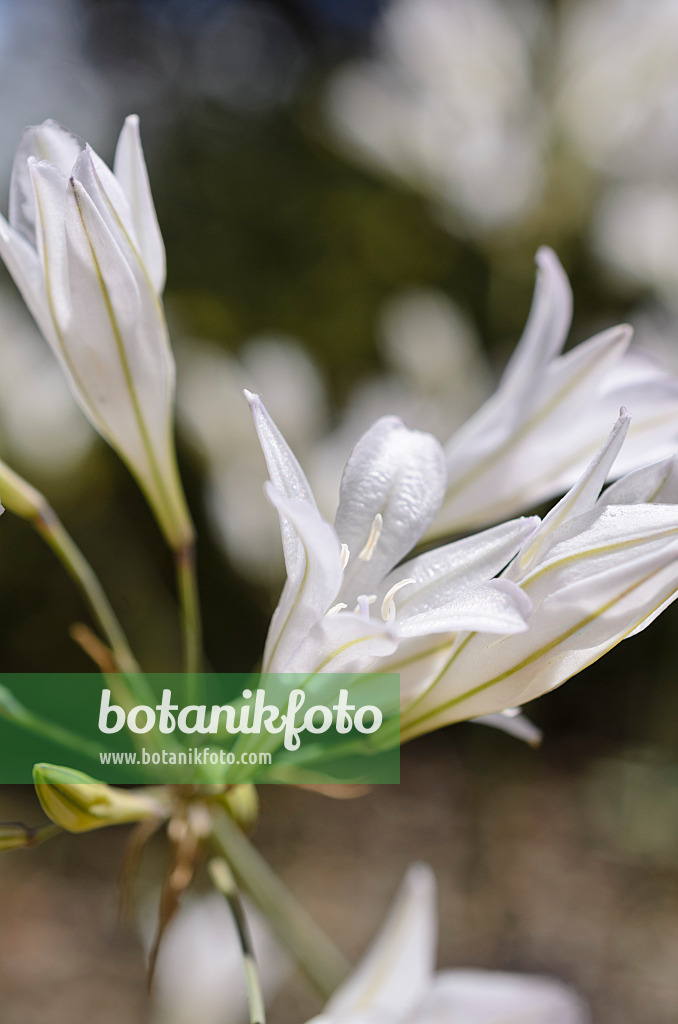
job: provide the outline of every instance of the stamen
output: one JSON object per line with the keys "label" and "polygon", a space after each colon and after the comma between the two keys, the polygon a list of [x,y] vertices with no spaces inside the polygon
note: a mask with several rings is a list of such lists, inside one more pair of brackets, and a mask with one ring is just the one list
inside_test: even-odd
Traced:
{"label": "stamen", "polygon": [[383,527],[383,517],[381,513],[377,513],[374,518],[367,541],[358,556],[361,561],[369,561],[373,555]]}
{"label": "stamen", "polygon": [[369,608],[377,599],[377,595],[374,594],[370,595],[363,595],[365,594],[359,596],[354,612],[361,615],[363,617],[369,619]]}
{"label": "stamen", "polygon": [[341,547],[341,565],[342,571],[346,569],[350,556],[350,551],[348,545],[342,542]]}
{"label": "stamen", "polygon": [[344,602],[339,602],[328,610],[326,613],[326,617],[332,615],[336,614],[341,611],[347,608],[347,604],[343,603]]}
{"label": "stamen", "polygon": [[414,578],[405,578],[392,586],[384,597],[381,608],[381,617],[386,622],[392,621],[395,616],[395,607],[393,599],[398,591],[404,587],[415,582]]}

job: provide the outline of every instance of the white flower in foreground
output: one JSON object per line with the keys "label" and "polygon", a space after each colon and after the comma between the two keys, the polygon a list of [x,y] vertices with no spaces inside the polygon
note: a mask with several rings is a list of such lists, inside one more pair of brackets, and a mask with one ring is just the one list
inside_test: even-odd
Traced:
{"label": "white flower in foreground", "polygon": [[271,672],[362,671],[372,667],[399,647],[466,629],[503,634],[526,630],[525,618],[532,606],[513,582],[495,579],[539,521],[523,518],[400,564],[431,523],[442,499],[445,483],[444,454],[438,442],[429,434],[408,430],[396,417],[383,417],[357,443],[344,470],[335,528],[321,518],[305,474],[258,397],[247,393],[271,479],[266,493],[279,512],[287,576],[286,584],[269,628],[262,669]]}
{"label": "white flower in foreground", "polygon": [[[402,665],[401,685],[413,694],[419,684],[420,692],[402,712],[401,725],[403,740],[454,722],[516,706],[547,692],[591,664],[626,637],[646,627],[678,594],[678,506],[670,503],[678,499],[674,458],[629,473],[600,496],[601,488],[622,445],[630,420],[624,409],[604,446],[579,480],[528,539],[502,578],[516,582],[534,606],[527,632],[521,637],[502,637],[490,641],[476,633],[459,634],[446,646],[421,645],[417,658]],[[393,672],[399,670],[396,657],[384,666]]]}
{"label": "white flower in foreground", "polygon": [[94,426],[122,457],[136,477],[173,548],[181,548],[192,540],[192,529],[178,476],[173,436],[174,367],[160,296],[166,279],[164,249],[152,201],[136,117],[128,117],[119,138],[113,174],[95,153],[54,121],[26,129],[19,142],[10,183],[9,223],[0,217],[0,253],[41,330],[59,360],[79,404]]}
{"label": "white flower in foreground", "polygon": [[578,994],[561,982],[543,977],[470,969],[451,970],[435,973],[436,934],[437,930],[435,881],[431,871],[423,865],[415,865],[409,869],[384,926],[357,969],[332,997],[323,1012],[310,1024],[588,1024],[591,1018],[587,1006]]}
{"label": "white flower in foreground", "polygon": [[379,420],[356,445],[346,465],[334,529],[321,517],[302,469],[257,397],[248,396],[271,478],[267,494],[279,512],[288,578],[270,626],[264,656],[265,672],[381,671],[401,674],[401,738],[405,740],[456,721],[492,716],[491,722],[523,735],[522,723],[496,717],[558,686],[634,632],[644,628],[678,593],[678,514],[675,464],[672,459],[632,472],[598,498],[628,432],[630,418],[624,409],[609,437],[575,485],[540,523],[538,518],[515,520],[402,562],[435,516],[445,485],[442,449],[431,435],[409,430],[392,416]]}
{"label": "white flower in foreground", "polygon": [[534,298],[526,328],[494,395],[445,445],[448,479],[445,500],[431,532],[437,536],[474,528],[515,514],[563,492],[574,483],[602,443],[621,405],[631,409],[633,420],[627,441],[613,471],[618,475],[673,454],[678,446],[678,379],[658,369],[654,362],[639,352],[627,353],[632,331],[626,325],[608,330],[560,355],[571,323],[572,297],[569,282],[554,252],[544,247],[537,253],[538,275]]}

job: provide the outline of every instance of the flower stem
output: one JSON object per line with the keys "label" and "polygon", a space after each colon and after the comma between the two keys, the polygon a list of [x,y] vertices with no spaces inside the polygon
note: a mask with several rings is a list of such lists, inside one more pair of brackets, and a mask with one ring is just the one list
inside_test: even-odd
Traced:
{"label": "flower stem", "polygon": [[259,974],[248,925],[240,896],[231,871],[226,861],[222,858],[213,858],[208,865],[210,876],[215,887],[226,898],[232,913],[241,947],[248,994],[249,1012],[249,1024],[265,1024],[266,1020],[265,1003]]}
{"label": "flower stem", "polygon": [[45,502],[33,520],[34,527],[54,552],[80,589],[88,603],[94,617],[110,645],[117,666],[123,673],[140,673],[140,668],[132,652],[121,625],[110,603],[96,574],[49,504]]}
{"label": "flower stem", "polygon": [[189,703],[196,698],[197,676],[201,667],[202,632],[195,562],[195,547],[192,542],[175,551],[177,586],[181,608],[184,660],[184,669],[188,676],[187,687]]}
{"label": "flower stem", "polygon": [[327,999],[347,976],[350,966],[340,952],[306,912],[228,814],[223,810],[213,821],[212,846],[227,862],[241,885],[268,919],[282,941],[288,946],[306,975],[323,999]]}

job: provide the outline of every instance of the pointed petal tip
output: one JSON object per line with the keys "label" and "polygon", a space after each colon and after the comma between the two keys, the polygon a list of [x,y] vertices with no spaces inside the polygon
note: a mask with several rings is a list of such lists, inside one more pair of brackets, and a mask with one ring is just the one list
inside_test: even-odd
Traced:
{"label": "pointed petal tip", "polygon": [[257,407],[261,404],[261,399],[259,394],[252,392],[245,388],[244,388],[242,392],[245,399],[251,408],[253,409]]}
{"label": "pointed petal tip", "polygon": [[126,116],[125,121],[125,125],[129,125],[134,129],[138,130],[140,122],[139,115],[135,113]]}

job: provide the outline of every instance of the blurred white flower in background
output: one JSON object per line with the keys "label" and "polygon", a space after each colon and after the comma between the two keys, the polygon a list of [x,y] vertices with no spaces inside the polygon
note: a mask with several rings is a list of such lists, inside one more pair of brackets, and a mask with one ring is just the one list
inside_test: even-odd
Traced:
{"label": "blurred white flower in background", "polygon": [[[221,894],[212,893],[201,896],[188,896],[163,937],[154,977],[150,1021],[156,1024],[243,1024],[248,1020],[247,990],[241,949],[230,908]],[[257,961],[262,967],[261,976],[266,997],[272,999],[291,972],[291,962],[273,936],[261,915],[248,904],[245,909]],[[147,909],[140,914],[141,936],[148,951],[152,946],[158,909],[150,900]]]}
{"label": "blurred white flower in background", "polygon": [[66,477],[72,490],[96,441],[96,435],[78,408],[61,371],[27,312],[9,291],[1,290],[0,295],[0,449],[2,456],[19,471],[42,481],[56,482]]}
{"label": "blurred white flower in background", "polygon": [[375,36],[375,59],[342,67],[331,81],[327,99],[328,118],[337,134],[367,161],[382,167],[429,193],[444,209],[451,206],[475,230],[501,226],[525,215],[539,198],[542,183],[541,162],[544,120],[532,73],[532,49],[540,30],[540,5],[524,0],[501,4],[493,0],[397,0],[389,6]]}
{"label": "blurred white flower in background", "polygon": [[530,975],[470,969],[435,971],[437,935],[435,878],[424,864],[410,867],[382,928],[353,974],[333,995],[322,1013],[311,1024],[450,1024],[587,1024],[592,1019],[585,1001],[570,987],[554,979]]}
{"label": "blurred white flower in background", "polygon": [[20,4],[12,0],[0,0],[0,95],[4,98],[0,108],[0,188],[6,192],[17,138],[25,126],[43,120],[46,108],[62,123],[77,123],[85,136],[96,146],[109,140],[117,121],[116,99],[101,78],[100,71],[88,58],[85,47],[85,20],[78,0],[34,0]]}

